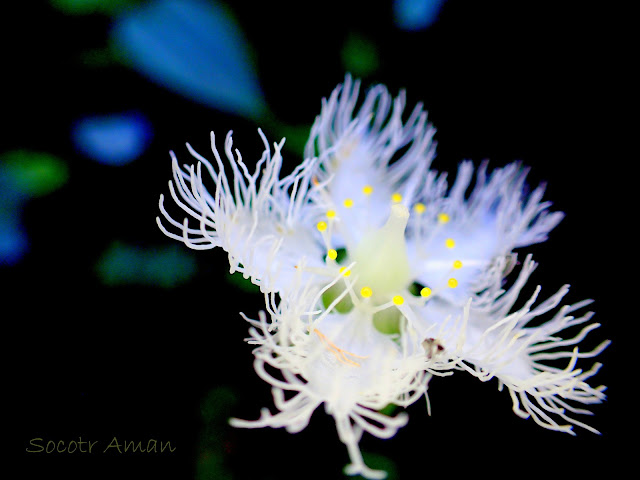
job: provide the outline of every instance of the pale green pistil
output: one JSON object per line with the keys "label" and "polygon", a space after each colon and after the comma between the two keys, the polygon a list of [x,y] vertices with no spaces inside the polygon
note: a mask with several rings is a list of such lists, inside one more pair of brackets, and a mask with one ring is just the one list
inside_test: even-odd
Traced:
{"label": "pale green pistil", "polygon": [[409,212],[406,206],[399,204],[394,204],[391,208],[391,213],[385,225],[379,230],[363,239],[354,251],[353,259],[356,263],[353,273],[358,275],[358,287],[368,287],[372,290],[374,298],[384,303],[390,300],[388,296],[404,290],[411,282],[409,262],[404,234],[409,217]]}
{"label": "pale green pistil", "polygon": [[[352,273],[357,276],[356,291],[364,297],[369,298],[369,306],[381,305],[390,302],[393,297],[406,290],[411,281],[409,262],[404,234],[409,216],[409,210],[403,204],[394,204],[391,208],[391,213],[386,223],[383,227],[367,236],[363,239],[350,256],[355,262]],[[402,316],[397,308],[391,307],[374,314],[373,318],[374,326],[383,333],[399,333],[399,323]],[[344,291],[344,285],[338,282],[323,295],[323,302],[326,308]],[[341,313],[347,313],[355,306],[347,294],[334,308]]]}

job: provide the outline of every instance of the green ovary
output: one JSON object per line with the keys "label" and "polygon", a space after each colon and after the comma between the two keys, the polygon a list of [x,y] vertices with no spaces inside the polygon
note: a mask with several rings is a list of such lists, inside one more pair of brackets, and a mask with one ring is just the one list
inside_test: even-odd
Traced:
{"label": "green ovary", "polygon": [[[343,284],[339,282],[328,289],[322,296],[323,306],[327,308],[343,293],[345,289]],[[340,313],[348,313],[353,309],[354,305],[348,293],[334,306],[334,310]]]}

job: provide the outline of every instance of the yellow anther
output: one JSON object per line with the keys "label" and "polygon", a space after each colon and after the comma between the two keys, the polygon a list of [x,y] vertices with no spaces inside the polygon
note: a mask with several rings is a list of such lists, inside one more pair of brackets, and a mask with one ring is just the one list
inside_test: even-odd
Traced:
{"label": "yellow anther", "polygon": [[421,289],[420,294],[422,297],[426,297],[425,298],[430,296],[432,292],[430,288],[426,287],[425,287]]}
{"label": "yellow anther", "polygon": [[456,260],[455,262],[454,260],[453,267],[454,269],[458,269],[462,268],[463,265],[461,261],[460,260]]}
{"label": "yellow anther", "polygon": [[365,185],[362,190],[364,194],[368,196],[369,194],[370,196],[373,191],[373,187],[370,185]]}
{"label": "yellow anther", "polygon": [[455,242],[452,238],[448,238],[445,240],[445,244],[447,248],[451,249],[455,247]]}
{"label": "yellow anther", "polygon": [[371,297],[373,293],[371,288],[367,287],[363,287],[360,291],[361,296],[365,298],[367,298]]}
{"label": "yellow anther", "polygon": [[345,208],[350,208],[352,207],[354,203],[352,199],[350,198],[348,198],[344,200],[343,204]]}
{"label": "yellow anther", "polygon": [[450,218],[448,214],[444,213],[440,213],[438,216],[438,221],[443,224],[448,223],[450,220]]}
{"label": "yellow anther", "polygon": [[351,272],[350,270],[345,267],[341,267],[339,270],[340,273],[345,277],[346,277],[350,276]]}
{"label": "yellow anther", "polygon": [[458,285],[458,281],[454,278],[450,278],[447,283],[450,288],[456,288]]}
{"label": "yellow anther", "polygon": [[318,231],[323,232],[327,229],[327,223],[323,221],[321,221],[317,223],[316,227]]}
{"label": "yellow anther", "polygon": [[333,210],[328,210],[326,214],[327,218],[331,219],[335,218],[336,214],[337,213]]}
{"label": "yellow anther", "polygon": [[399,193],[394,193],[391,198],[393,203],[399,203],[401,202],[403,198],[401,194]]}
{"label": "yellow anther", "polygon": [[414,210],[416,214],[420,214],[419,215],[424,213],[426,209],[426,206],[422,203],[416,203],[413,207]]}
{"label": "yellow anther", "polygon": [[331,260],[335,260],[337,257],[337,251],[333,249],[329,249],[327,253],[327,257],[331,259]]}
{"label": "yellow anther", "polygon": [[398,295],[397,295],[393,297],[392,300],[395,305],[401,305],[404,303],[404,299],[402,296]]}

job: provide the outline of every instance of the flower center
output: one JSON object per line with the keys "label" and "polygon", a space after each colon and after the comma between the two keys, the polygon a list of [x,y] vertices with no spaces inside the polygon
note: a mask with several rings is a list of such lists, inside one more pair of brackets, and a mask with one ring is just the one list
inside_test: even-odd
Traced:
{"label": "flower center", "polygon": [[[383,333],[399,333],[399,323],[402,315],[393,305],[401,305],[404,301],[402,294],[412,282],[405,238],[405,231],[409,217],[409,211],[406,206],[398,203],[391,206],[390,216],[383,227],[362,239],[358,245],[349,256],[351,261],[356,262],[352,272],[343,267],[339,270],[346,277],[357,276],[357,282],[351,285],[355,293],[366,303],[356,302],[363,308],[372,309],[374,326]],[[337,283],[323,295],[323,302],[326,307],[345,292],[345,284]],[[333,306],[339,313],[348,313],[354,306],[351,296],[343,296],[342,300]],[[328,257],[334,261],[337,257],[336,250],[329,250]],[[377,307],[388,304],[389,308]]]}
{"label": "flower center", "polygon": [[354,273],[358,275],[357,289],[368,289],[374,301],[387,302],[390,296],[404,290],[411,282],[409,262],[404,234],[409,217],[409,212],[406,206],[398,203],[391,206],[391,213],[385,225],[380,229],[362,240],[353,253],[353,259],[356,263]]}
{"label": "flower center", "polygon": [[[369,232],[355,248],[334,250],[331,244],[331,232],[336,219],[340,220],[338,212],[332,208],[326,211],[326,219],[318,222],[315,227],[322,235],[326,248],[325,262],[331,267],[327,270],[331,276],[335,275],[337,267],[343,279],[337,280],[321,294],[324,307],[339,313],[348,313],[355,307],[371,315],[375,328],[384,334],[396,334],[401,332],[404,305],[407,300],[413,305],[423,305],[444,289],[457,288],[458,280],[450,275],[464,266],[461,260],[434,262],[439,267],[450,266],[434,284],[427,286],[413,281],[405,238],[405,232],[410,215],[409,210],[402,202],[402,194],[394,193],[391,197],[390,215],[382,228]],[[449,215],[442,211],[434,218],[425,222],[423,216],[428,208],[422,203],[414,203],[413,208],[417,222],[413,232],[425,241],[420,242],[419,262],[429,257],[424,251],[438,234],[440,229],[450,221]],[[456,241],[452,238],[440,239],[448,251],[456,248]],[[354,207],[354,199],[346,198],[343,202],[345,210]],[[368,198],[374,189],[367,184],[361,191]],[[430,228],[430,233],[425,235],[424,228]]]}

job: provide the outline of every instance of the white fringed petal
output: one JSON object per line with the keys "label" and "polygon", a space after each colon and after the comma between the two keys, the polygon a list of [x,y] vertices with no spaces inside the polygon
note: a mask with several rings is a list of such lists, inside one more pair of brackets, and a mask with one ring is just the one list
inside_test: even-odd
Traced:
{"label": "white fringed petal", "polygon": [[[323,403],[326,412],[334,417],[339,438],[347,447],[351,462],[344,470],[351,475],[360,474],[370,479],[384,478],[385,472],[371,470],[363,461],[358,445],[361,435],[365,431],[379,438],[390,438],[409,420],[404,413],[391,417],[377,412],[389,404],[407,406],[425,394],[429,376],[424,369],[426,360],[416,347],[408,348],[376,330],[370,317],[356,309],[345,316],[311,308],[306,312],[302,305],[313,307],[319,293],[314,289],[307,289],[298,296],[291,296],[270,310],[271,322],[262,311],[258,320],[248,320],[251,324],[249,343],[256,345],[254,366],[259,376],[273,386],[274,403],[279,412],[273,415],[263,408],[260,418],[255,421],[231,419],[232,426],[247,428],[270,427],[284,427],[292,433],[305,428],[313,411]],[[285,392],[293,392],[294,396],[287,399]],[[271,307],[275,306],[275,299],[271,300]]]}
{"label": "white fringed petal", "polygon": [[[451,310],[441,303],[427,304],[422,313],[423,324],[417,328],[424,330],[433,322],[438,324],[436,338],[444,347],[444,352],[430,368],[435,370],[455,368],[465,370],[483,381],[497,377],[500,389],[506,386],[512,398],[514,412],[524,418],[531,416],[537,423],[548,429],[571,433],[573,424],[597,433],[593,428],[568,416],[567,412],[586,414],[591,412],[571,406],[567,401],[588,404],[599,403],[604,400],[604,387],[593,388],[586,381],[598,371],[600,363],[585,372],[575,366],[578,359],[595,357],[610,344],[607,340],[591,351],[581,353],[576,345],[600,324],[587,324],[574,338],[564,339],[555,335],[570,327],[584,324],[593,316],[590,312],[576,319],[569,314],[587,305],[589,301],[561,307],[552,319],[536,327],[528,327],[529,322],[556,308],[569,289],[565,286],[554,295],[534,307],[539,291],[539,287],[522,308],[510,313],[514,303],[535,265],[529,256],[524,262],[521,273],[513,286],[496,300],[490,308],[474,308],[471,300],[463,310],[454,315],[444,315]],[[551,367],[544,360],[570,359],[565,368]],[[561,418],[567,424],[559,424],[555,417]]]}
{"label": "white fringed petal", "polygon": [[[315,161],[310,158],[283,179],[279,178],[282,161],[281,150],[283,143],[275,144],[273,156],[263,133],[259,131],[265,145],[265,151],[256,166],[254,174],[250,174],[238,150],[233,151],[231,132],[226,137],[224,150],[234,176],[228,178],[212,132],[210,140],[217,167],[186,145],[198,164],[180,166],[172,151],[174,181],[168,183],[172,198],[185,213],[196,221],[197,227],[191,227],[187,218],[182,222],[174,220],[164,207],[162,195],[160,199],[160,210],[168,228],[158,216],[158,225],[167,236],[183,242],[192,249],[207,249],[221,247],[228,252],[231,272],[239,271],[266,292],[283,290],[295,274],[297,264],[305,259],[308,265],[322,266],[323,250],[321,240],[317,238],[306,206],[309,184]],[[204,184],[203,168],[214,182],[215,190],[210,194]]]}
{"label": "white fringed petal", "polygon": [[[464,161],[460,166],[456,180],[448,193],[439,196],[425,195],[423,202],[425,213],[413,216],[409,224],[408,243],[418,282],[433,288],[444,285],[449,277],[455,277],[459,286],[454,289],[439,289],[440,293],[446,300],[459,306],[463,305],[471,295],[477,294],[492,282],[491,264],[498,258],[507,256],[513,249],[546,240],[548,232],[560,222],[564,215],[559,212],[549,213],[550,202],[541,202],[544,186],[539,187],[527,198],[524,192],[524,183],[527,171],[515,163],[494,171],[487,177],[485,161],[476,172],[475,187],[466,195],[473,176],[473,164]],[[463,267],[453,273],[452,266],[455,260],[461,261]],[[447,219],[445,223],[439,220],[443,213]],[[442,190],[442,186],[434,186],[433,190]],[[451,240],[455,246],[446,246]]]}
{"label": "white fringed petal", "polygon": [[388,216],[393,194],[398,194],[409,204],[422,186],[431,161],[435,154],[435,145],[432,140],[436,130],[427,122],[427,115],[419,103],[406,120],[402,119],[406,103],[404,91],[394,100],[383,85],[378,85],[369,90],[357,112],[355,108],[358,101],[360,82],[354,81],[347,75],[345,82],[334,90],[328,100],[323,100],[321,112],[312,127],[310,137],[305,150],[306,157],[319,157],[320,164],[317,174],[318,189],[314,198],[317,203],[337,211],[342,223],[343,231],[336,241],[342,246],[354,247],[367,232],[380,227]]}

